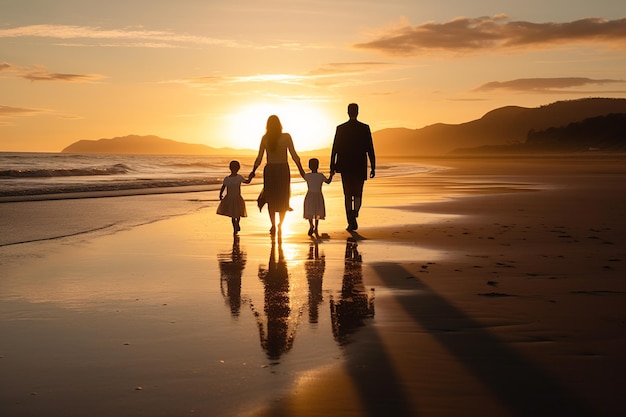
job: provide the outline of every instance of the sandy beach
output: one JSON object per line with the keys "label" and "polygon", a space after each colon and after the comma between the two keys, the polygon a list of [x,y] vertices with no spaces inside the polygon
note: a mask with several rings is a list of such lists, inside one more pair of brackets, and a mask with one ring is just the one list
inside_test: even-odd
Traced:
{"label": "sandy beach", "polygon": [[419,161],[449,169],[407,177],[382,176],[367,182],[357,234],[346,232],[340,179],[323,188],[328,218],[320,222],[320,239],[307,237],[308,224],[301,216],[305,189],[301,180],[292,187],[292,206],[281,239],[270,239],[268,215],[255,207],[260,181],[243,188],[249,216],[241,220],[242,232],[234,239],[229,218],[216,215],[218,191],[80,199],[0,203],[0,416],[370,416],[624,416],[626,408],[621,397],[626,388],[626,222],[626,157],[594,155],[590,157],[536,158],[444,158]]}

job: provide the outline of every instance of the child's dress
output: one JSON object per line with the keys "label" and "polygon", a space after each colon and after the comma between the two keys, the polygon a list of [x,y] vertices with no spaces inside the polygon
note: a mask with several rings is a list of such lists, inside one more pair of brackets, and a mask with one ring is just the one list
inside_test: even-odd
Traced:
{"label": "child's dress", "polygon": [[325,219],[325,204],[322,192],[322,184],[328,180],[325,175],[318,172],[313,174],[312,172],[304,174],[304,178],[308,186],[308,190],[305,196],[304,203],[304,213],[303,217],[306,219]]}
{"label": "child's dress", "polygon": [[247,217],[246,205],[241,194],[241,183],[245,180],[243,176],[239,175],[227,176],[224,180],[224,184],[226,187],[226,194],[222,199],[217,209],[217,214],[232,217],[232,218]]}

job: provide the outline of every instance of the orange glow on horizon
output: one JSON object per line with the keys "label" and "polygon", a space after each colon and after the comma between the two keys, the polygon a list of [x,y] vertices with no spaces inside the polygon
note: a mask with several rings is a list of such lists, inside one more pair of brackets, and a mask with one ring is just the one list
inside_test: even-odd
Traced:
{"label": "orange glow on horizon", "polygon": [[290,134],[293,139],[295,147],[298,152],[329,147],[332,142],[335,126],[326,112],[319,105],[301,102],[293,102],[282,104],[273,104],[260,102],[242,106],[233,112],[224,117],[223,142],[222,146],[236,148],[243,148],[258,149],[261,138],[265,132],[267,118],[271,115],[275,115],[279,117],[283,126],[283,131]]}

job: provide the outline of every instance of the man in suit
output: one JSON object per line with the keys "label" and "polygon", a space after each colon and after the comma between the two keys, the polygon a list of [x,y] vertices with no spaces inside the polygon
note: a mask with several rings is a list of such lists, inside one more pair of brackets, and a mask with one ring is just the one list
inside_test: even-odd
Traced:
{"label": "man in suit", "polygon": [[369,157],[370,169],[369,178],[374,178],[376,163],[372,137],[369,125],[363,123],[357,120],[359,109],[357,104],[352,103],[348,105],[349,121],[337,126],[331,154],[330,167],[331,176],[336,172],[341,173],[342,182],[344,193],[346,215],[348,223],[347,231],[354,231],[358,229],[357,219],[362,203],[362,196],[364,183],[368,176],[367,170]]}

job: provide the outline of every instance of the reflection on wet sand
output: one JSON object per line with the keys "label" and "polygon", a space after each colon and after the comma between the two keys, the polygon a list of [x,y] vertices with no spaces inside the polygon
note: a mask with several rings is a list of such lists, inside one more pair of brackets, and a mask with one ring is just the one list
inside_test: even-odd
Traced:
{"label": "reflection on wet sand", "polygon": [[296,320],[292,320],[289,293],[290,288],[289,281],[289,274],[282,247],[282,242],[279,237],[277,246],[276,240],[272,238],[270,257],[267,267],[259,266],[258,276],[264,287],[264,320],[257,317],[259,328],[261,345],[269,359],[276,361],[293,346],[296,328]]}
{"label": "reflection on wet sand", "polygon": [[[310,241],[304,263],[298,260],[289,266],[285,257],[281,238],[272,239],[268,264],[259,264],[258,277],[262,285],[263,297],[263,310],[257,310],[253,301],[249,295],[242,295],[242,277],[246,264],[246,253],[240,248],[239,237],[235,235],[231,250],[218,254],[221,292],[233,317],[239,317],[243,303],[249,304],[256,319],[261,346],[267,357],[274,364],[278,364],[282,356],[292,349],[299,322],[305,309],[308,309],[308,322],[312,325],[319,323],[321,308],[324,302],[324,292],[323,285],[326,268],[326,257],[320,250],[319,240]],[[326,289],[330,296],[330,318],[332,334],[338,345],[344,345],[349,342],[349,337],[370,318],[374,316],[374,290],[366,290],[363,280],[362,267],[362,257],[358,250],[357,239],[348,238],[343,256],[344,270],[340,288]],[[301,269],[303,264],[309,294],[298,293],[298,288],[304,288],[297,282],[289,282],[292,278],[288,266]],[[301,270],[293,271],[295,279],[300,276]],[[332,278],[330,282],[339,282]]]}
{"label": "reflection on wet sand", "polygon": [[241,297],[242,274],[246,264],[246,253],[240,249],[239,236],[234,236],[233,244],[231,251],[218,254],[218,258],[220,273],[220,286],[221,292],[230,307],[231,315],[234,317],[239,316],[242,302]]}
{"label": "reflection on wet sand", "polygon": [[351,237],[346,241],[344,272],[340,297],[337,301],[332,297],[330,301],[330,307],[332,323],[332,330],[336,341],[341,345],[348,343],[350,334],[354,333],[358,328],[364,325],[364,320],[374,316],[374,298],[373,289],[369,293],[363,284],[362,265],[362,257],[358,250],[357,240]]}
{"label": "reflection on wet sand", "polygon": [[318,241],[316,240],[310,243],[307,260],[305,264],[305,268],[309,291],[308,296],[309,318],[309,323],[317,323],[319,315],[319,306],[323,301],[322,285],[323,281],[323,277],[325,270],[325,256],[320,254]]}

